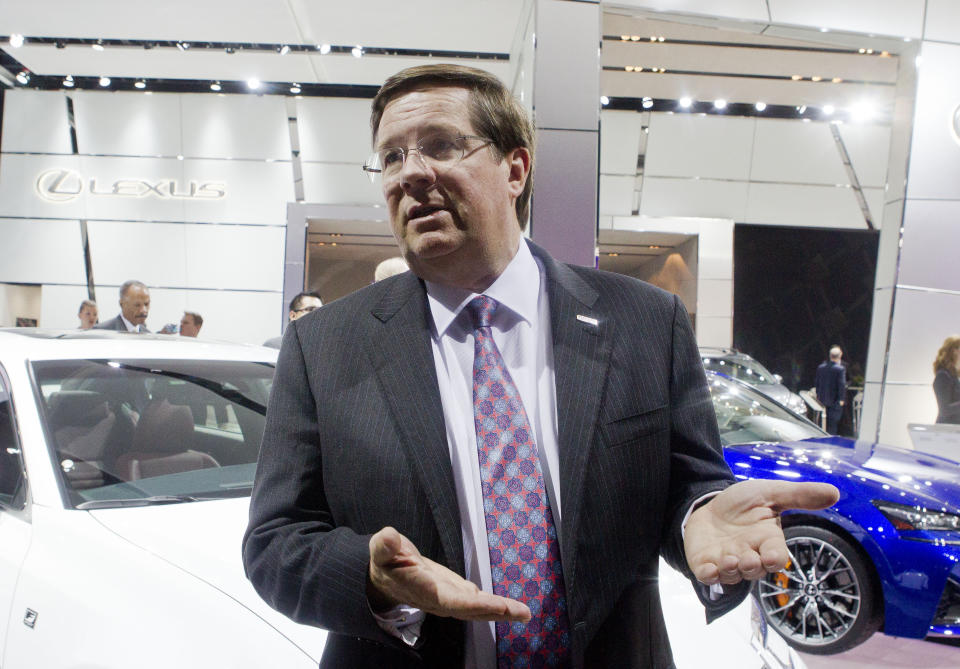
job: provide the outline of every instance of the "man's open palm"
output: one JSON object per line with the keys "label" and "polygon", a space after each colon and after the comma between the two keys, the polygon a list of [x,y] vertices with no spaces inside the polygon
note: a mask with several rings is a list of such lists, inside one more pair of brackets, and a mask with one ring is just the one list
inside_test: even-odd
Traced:
{"label": "man's open palm", "polygon": [[838,489],[827,483],[801,483],[766,480],[749,480],[739,482],[721,492],[691,514],[685,529],[684,547],[688,564],[698,580],[706,584],[735,584],[744,579],[756,580],[769,572],[776,572],[785,566],[789,557],[779,518],[780,511],[791,509],[817,510],[833,505],[839,497]]}

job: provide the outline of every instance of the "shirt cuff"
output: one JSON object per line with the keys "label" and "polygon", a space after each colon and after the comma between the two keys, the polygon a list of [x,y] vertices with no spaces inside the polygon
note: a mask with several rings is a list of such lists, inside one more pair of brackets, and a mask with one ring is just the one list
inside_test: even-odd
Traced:
{"label": "shirt cuff", "polygon": [[407,646],[414,647],[420,639],[421,628],[425,615],[422,610],[401,604],[384,612],[378,613],[371,611],[379,627],[392,636],[399,639]]}

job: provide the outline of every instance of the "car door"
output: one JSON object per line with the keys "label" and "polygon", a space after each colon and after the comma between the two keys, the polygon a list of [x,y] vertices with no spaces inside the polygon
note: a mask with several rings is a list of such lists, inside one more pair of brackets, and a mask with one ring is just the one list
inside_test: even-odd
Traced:
{"label": "car door", "polygon": [[30,542],[31,527],[25,511],[26,491],[26,481],[16,420],[7,377],[0,366],[0,662],[1,666],[10,624],[17,624],[19,616],[27,616],[27,612],[12,612],[11,607],[18,575]]}

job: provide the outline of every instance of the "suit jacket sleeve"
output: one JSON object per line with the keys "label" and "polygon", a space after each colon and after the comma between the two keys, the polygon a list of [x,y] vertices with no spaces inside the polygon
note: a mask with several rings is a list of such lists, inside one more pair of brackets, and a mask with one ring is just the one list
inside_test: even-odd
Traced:
{"label": "suit jacket sleeve", "polygon": [[736,481],[723,457],[718,427],[703,368],[687,312],[678,298],[674,297],[673,348],[670,388],[671,400],[671,451],[670,498],[668,503],[662,553],[667,562],[691,579],[698,596],[706,608],[708,622],[738,605],[747,595],[750,583],[746,582],[733,586],[724,586],[724,596],[718,600],[710,600],[709,587],[697,582],[687,563],[683,546],[682,523],[691,505],[703,495],[723,490]]}
{"label": "suit jacket sleeve", "polygon": [[324,476],[318,432],[318,411],[309,380],[298,328],[295,322],[288,327],[280,352],[269,404],[251,501],[249,524],[243,540],[243,557],[247,575],[257,591],[272,607],[298,622],[322,627],[333,632],[394,644],[399,643],[378,627],[370,611],[365,594],[369,556],[369,536],[359,535],[348,527],[336,527],[324,490]]}

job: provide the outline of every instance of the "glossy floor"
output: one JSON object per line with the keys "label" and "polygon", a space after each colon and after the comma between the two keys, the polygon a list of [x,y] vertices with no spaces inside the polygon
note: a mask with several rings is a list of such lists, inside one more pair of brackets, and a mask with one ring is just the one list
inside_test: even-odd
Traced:
{"label": "glossy floor", "polygon": [[871,668],[908,669],[955,669],[960,666],[960,640],[931,641],[897,638],[880,634],[876,634],[863,644],[847,652],[831,656],[820,656],[803,653],[800,654],[809,669],[862,669]]}

